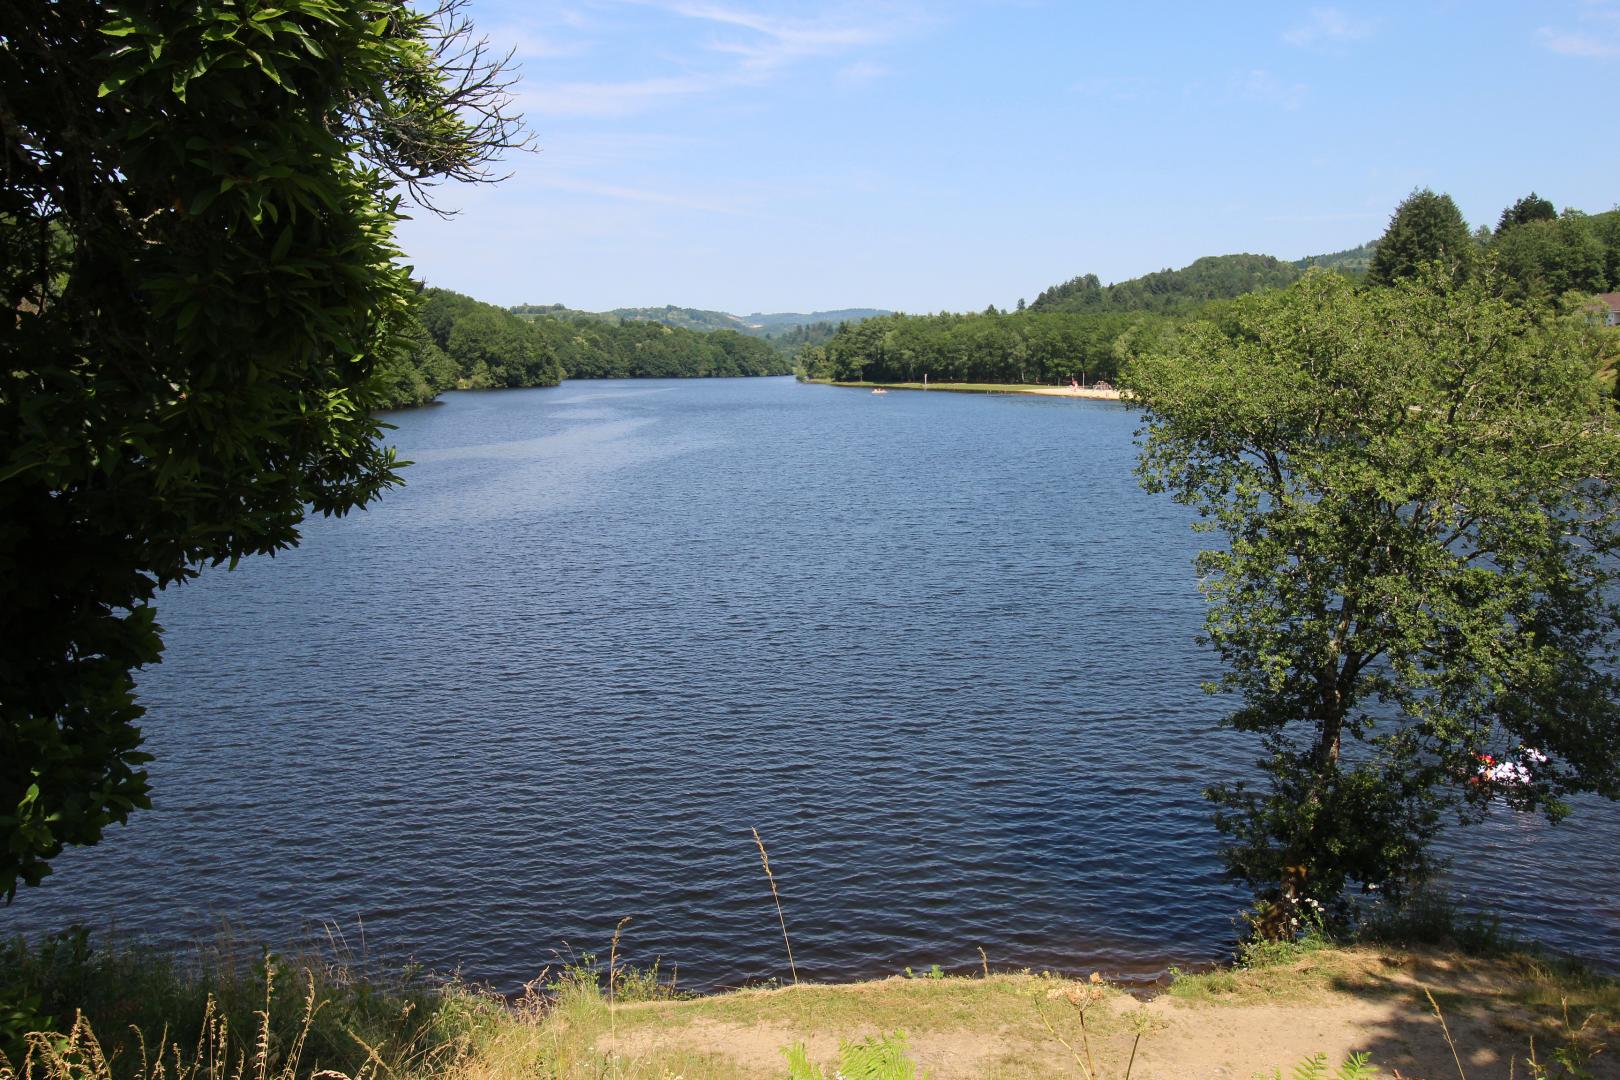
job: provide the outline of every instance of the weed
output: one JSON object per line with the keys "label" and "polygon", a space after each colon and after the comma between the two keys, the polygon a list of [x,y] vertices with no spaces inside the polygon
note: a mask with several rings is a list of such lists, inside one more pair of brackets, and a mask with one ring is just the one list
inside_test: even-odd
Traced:
{"label": "weed", "polygon": [[760,855],[764,872],[767,877],[779,919],[793,983],[798,986],[799,980],[793,958],[792,951],[776,881],[769,862],[768,854],[758,831],[756,827],[751,830]]}
{"label": "weed", "polygon": [[909,979],[920,979],[940,980],[947,977],[945,972],[939,964],[933,963],[926,971],[919,973],[908,966],[903,969],[905,977]]}
{"label": "weed", "polygon": [[[1331,1072],[1327,1054],[1318,1054],[1303,1060],[1294,1067],[1291,1074],[1292,1080],[1374,1080],[1378,1075],[1378,1071],[1370,1065],[1369,1054],[1357,1052],[1352,1054],[1344,1060],[1336,1072]],[[1271,1080],[1284,1080],[1280,1070],[1274,1070]]]}
{"label": "weed", "polygon": [[[907,1054],[908,1042],[905,1031],[897,1031],[891,1034],[871,1036],[858,1042],[843,1041],[840,1045],[839,1059],[834,1075],[841,1080],[927,1080],[919,1077],[916,1065]],[[788,1080],[828,1080],[827,1070],[813,1065],[803,1042],[783,1049],[789,1065]]]}
{"label": "weed", "polygon": [[[1039,997],[1034,999],[1036,1012],[1049,1033],[1068,1051],[1086,1080],[1104,1080],[1106,1073],[1098,1066],[1091,1044],[1091,1030],[1088,1025],[1088,1012],[1107,998],[1107,991],[1100,974],[1094,972],[1086,984],[1068,986],[1048,991],[1045,998],[1065,1001],[1074,1009],[1078,1024],[1079,1046],[1064,1036],[1046,1013]],[[1138,1014],[1132,1018],[1133,1038],[1129,1058],[1121,1080],[1129,1080],[1142,1038],[1162,1026],[1158,1021],[1144,1014]]]}

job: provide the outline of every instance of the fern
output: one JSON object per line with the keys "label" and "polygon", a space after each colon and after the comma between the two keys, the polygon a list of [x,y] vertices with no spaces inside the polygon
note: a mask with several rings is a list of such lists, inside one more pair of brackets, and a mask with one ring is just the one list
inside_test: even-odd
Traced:
{"label": "fern", "polygon": [[789,1071],[787,1080],[825,1080],[825,1072],[810,1062],[805,1044],[801,1042],[783,1049],[783,1053],[787,1059]]}
{"label": "fern", "polygon": [[[916,1065],[906,1054],[908,1043],[905,1031],[897,1031],[892,1034],[872,1036],[859,1042],[841,1041],[838,1069],[835,1074],[839,1080],[927,1080],[918,1074]],[[788,1080],[827,1080],[827,1072],[810,1061],[805,1044],[801,1042],[782,1049],[789,1067]]]}
{"label": "fern", "polygon": [[[1292,1071],[1292,1080],[1376,1080],[1379,1071],[1370,1064],[1370,1055],[1364,1052],[1356,1052],[1347,1057],[1335,1073],[1330,1073],[1327,1055],[1322,1052],[1299,1062]],[[1273,1069],[1271,1080],[1283,1080],[1281,1070]]]}
{"label": "fern", "polygon": [[1319,1053],[1310,1058],[1303,1060],[1295,1066],[1292,1075],[1294,1080],[1329,1080],[1327,1057],[1325,1053]]}
{"label": "fern", "polygon": [[1370,1054],[1363,1052],[1357,1052],[1350,1055],[1341,1066],[1334,1080],[1372,1080],[1378,1076],[1377,1069],[1370,1065]]}
{"label": "fern", "polygon": [[839,1074],[846,1080],[917,1080],[916,1064],[906,1055],[908,1043],[905,1031],[897,1031],[890,1035],[872,1036],[858,1043],[841,1042]]}

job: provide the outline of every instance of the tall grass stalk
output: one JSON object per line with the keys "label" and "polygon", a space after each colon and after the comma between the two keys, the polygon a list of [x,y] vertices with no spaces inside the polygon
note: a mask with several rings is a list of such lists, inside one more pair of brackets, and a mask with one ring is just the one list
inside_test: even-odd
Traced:
{"label": "tall grass stalk", "polygon": [[1456,1046],[1450,1034],[1448,1025],[1438,1004],[1432,993],[1426,987],[1424,992],[1442,1028],[1443,1035],[1453,1057],[1459,1076],[1463,1080],[1467,1080]]}
{"label": "tall grass stalk", "polygon": [[617,952],[623,928],[631,921],[631,916],[624,916],[617,924],[610,943],[610,957],[608,987],[608,1010],[610,1037],[614,1047],[613,1069],[616,1075],[618,1071],[617,1034],[617,1015],[615,1005],[616,986],[618,977],[616,964]]}
{"label": "tall grass stalk", "polygon": [[761,857],[763,868],[769,882],[778,915],[794,985],[800,985],[793,957],[784,915],[775,879],[769,861],[767,852],[757,828],[752,828],[752,834]]}

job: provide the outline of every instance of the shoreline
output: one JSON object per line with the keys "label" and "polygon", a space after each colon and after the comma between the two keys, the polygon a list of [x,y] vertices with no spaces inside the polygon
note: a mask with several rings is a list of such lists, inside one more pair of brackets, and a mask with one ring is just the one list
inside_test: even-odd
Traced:
{"label": "shoreline", "polygon": [[[178,1032],[177,1046],[199,1046],[198,1060],[250,1053],[253,1033],[269,1046],[278,1077],[364,1077],[376,1065],[398,1080],[518,1080],[538,1075],[743,1080],[782,1076],[793,1052],[817,1065],[793,1076],[829,1076],[854,1047],[888,1044],[888,1059],[901,1058],[938,1080],[977,1080],[988,1075],[1046,1080],[1074,1074],[1066,1063],[1096,1056],[1091,1075],[1117,1077],[1134,1064],[1137,1080],[1264,1076],[1324,1054],[1331,1069],[1354,1053],[1370,1054],[1378,1075],[1446,1076],[1458,1048],[1490,1076],[1504,1076],[1531,1053],[1563,1052],[1598,1078],[1618,1076],[1601,1045],[1620,1035],[1620,982],[1530,949],[1465,950],[1455,944],[1334,946],[1316,939],[1245,946],[1236,961],[1196,975],[1178,971],[1160,992],[1146,997],[1101,977],[1067,978],[1045,970],[942,972],[937,968],[856,983],[789,983],[785,971],[770,985],[693,996],[677,987],[678,970],[624,965],[616,939],[606,962],[592,953],[547,968],[515,999],[463,980],[424,978],[419,970],[369,977],[341,955],[280,956],[273,1023],[263,976],[248,974],[222,946],[200,950],[199,964],[183,967],[146,948],[83,949],[64,963],[18,944],[10,987],[39,995],[41,1031],[59,1030],[82,1011],[115,1057],[131,1059],[140,1049],[132,1030]],[[310,1053],[300,1066],[297,1014],[304,1013]]]}
{"label": "shoreline", "polygon": [[896,390],[934,391],[954,393],[1011,394],[1046,396],[1084,400],[1120,401],[1125,397],[1118,389],[1076,388],[1035,384],[930,383],[858,382],[839,382],[807,379],[803,382],[837,387]]}

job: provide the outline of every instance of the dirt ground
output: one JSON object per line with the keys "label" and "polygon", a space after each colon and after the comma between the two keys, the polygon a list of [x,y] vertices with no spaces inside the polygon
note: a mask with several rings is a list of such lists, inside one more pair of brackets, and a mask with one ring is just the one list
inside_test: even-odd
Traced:
{"label": "dirt ground", "polygon": [[[1144,1000],[1119,992],[1100,994],[1084,984],[1022,976],[943,980],[936,986],[903,978],[849,987],[807,987],[745,993],[720,1010],[689,1004],[653,1006],[659,1022],[639,1025],[628,1005],[615,1035],[597,1040],[596,1049],[625,1064],[650,1064],[674,1052],[684,1080],[710,1076],[784,1077],[784,1047],[802,1041],[817,1063],[836,1063],[840,1042],[903,1027],[920,1072],[935,1079],[1086,1077],[1145,1080],[1242,1080],[1291,1074],[1300,1061],[1324,1053],[1334,1069],[1352,1052],[1366,1052],[1382,1077],[1430,1080],[1504,1080],[1531,1077],[1527,1056],[1534,1051],[1546,1063],[1559,1046],[1575,1046],[1584,1054],[1619,1039],[1611,983],[1584,993],[1532,962],[1472,960],[1454,956],[1357,950],[1326,951],[1274,968],[1197,977],[1176,991]],[[1584,1066],[1596,1080],[1620,1079],[1615,1054],[1599,1051]],[[1088,1003],[1083,1039],[1075,999]],[[825,998],[831,992],[855,997],[856,1003]],[[1439,1005],[1445,1025],[1430,1004],[1429,993]]]}

